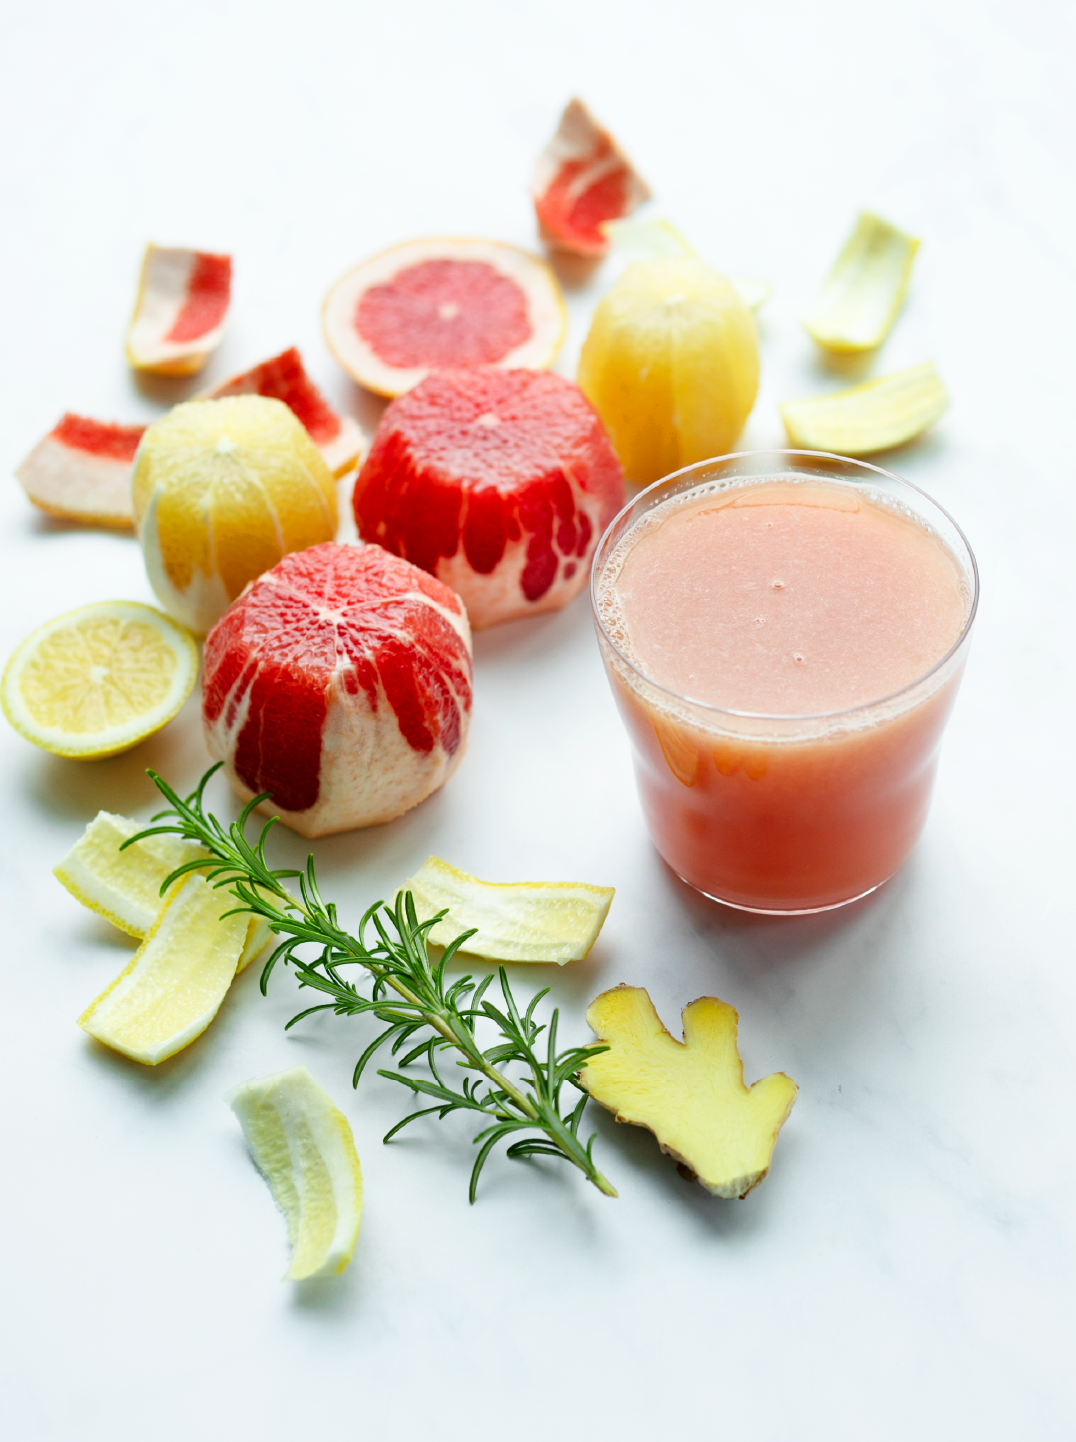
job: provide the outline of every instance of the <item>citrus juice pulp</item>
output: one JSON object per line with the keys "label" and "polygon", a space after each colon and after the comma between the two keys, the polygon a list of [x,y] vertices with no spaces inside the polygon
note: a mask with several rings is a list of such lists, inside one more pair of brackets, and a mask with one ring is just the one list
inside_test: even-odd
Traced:
{"label": "citrus juice pulp", "polygon": [[917,839],[926,816],[941,735],[959,683],[975,601],[975,564],[957,527],[921,493],[874,467],[780,452],[773,473],[758,474],[759,456],[704,463],[648,490],[610,527],[597,556],[593,585],[599,636],[612,687],[632,740],[639,791],[651,835],[661,855],[684,880],[714,898],[755,911],[810,911],[840,905],[875,888],[900,866]]}

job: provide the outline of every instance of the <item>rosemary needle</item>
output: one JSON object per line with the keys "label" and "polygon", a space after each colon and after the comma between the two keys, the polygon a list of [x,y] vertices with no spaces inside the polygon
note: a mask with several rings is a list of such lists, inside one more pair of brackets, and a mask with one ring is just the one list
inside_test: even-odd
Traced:
{"label": "rosemary needle", "polygon": [[[147,828],[123,843],[124,847],[153,834],[171,833],[198,842],[211,856],[182,864],[163,881],[161,892],[186,871],[202,870],[216,887],[229,889],[241,910],[263,917],[280,940],[265,965],[260,982],[263,995],[275,965],[282,960],[293,968],[299,982],[328,998],[293,1017],[288,1027],[321,1010],[344,1016],[372,1015],[384,1027],[360,1055],[352,1078],[355,1087],[372,1056],[387,1045],[396,1070],[379,1069],[379,1074],[433,1103],[407,1115],[386,1134],[385,1142],[419,1117],[473,1111],[485,1122],[473,1140],[479,1149],[471,1175],[469,1195],[473,1203],[480,1174],[495,1145],[510,1138],[506,1154],[514,1160],[539,1155],[571,1162],[607,1197],[617,1193],[591,1159],[594,1135],[584,1144],[578,1132],[588,1097],[574,1077],[604,1045],[557,1050],[558,1011],[554,1009],[547,1025],[535,1021],[534,1011],[549,989],[541,990],[521,1012],[502,966],[497,972],[502,1005],[486,998],[493,974],[476,984],[469,975],[452,980],[446,974],[448,963],[474,931],[456,936],[435,965],[428,956],[427,935],[446,913],[418,922],[411,892],[402,893],[393,906],[378,901],[365,912],[355,937],[339,926],[335,905],[322,900],[311,855],[304,870],[270,868],[265,858],[265,843],[276,818],[267,822],[253,845],[246,835],[247,819],[268,793],[253,798],[226,829],[204,806],[204,789],[220,763],[208,769],[193,793],[183,800],[155,771],[147,773],[169,804]],[[366,996],[342,972],[353,965],[365,970],[372,983]],[[467,1073],[459,1082],[442,1076],[437,1063],[452,1052],[456,1067]],[[483,1049],[475,1032],[479,1021],[495,1025],[499,1040]],[[566,1081],[581,1094],[570,1110],[560,1097]],[[308,945],[320,949],[312,959],[297,950]],[[426,1063],[424,1076],[409,1070],[418,1061]],[[298,898],[283,883],[298,880]],[[545,1031],[541,1056],[536,1046]]]}

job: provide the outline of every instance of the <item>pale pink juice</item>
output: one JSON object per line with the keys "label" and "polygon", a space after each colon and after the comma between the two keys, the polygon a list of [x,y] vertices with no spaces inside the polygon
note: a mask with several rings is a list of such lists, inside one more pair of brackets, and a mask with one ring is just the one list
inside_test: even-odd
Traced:
{"label": "pale pink juice", "polygon": [[959,680],[974,597],[973,577],[936,529],[890,494],[822,476],[788,474],[686,489],[640,514],[600,556],[595,573],[595,602],[607,668],[633,743],[641,800],[657,850],[685,880],[711,896],[752,910],[812,910],[840,904],[875,888],[899,867],[920,833],[926,814],[941,735]]}

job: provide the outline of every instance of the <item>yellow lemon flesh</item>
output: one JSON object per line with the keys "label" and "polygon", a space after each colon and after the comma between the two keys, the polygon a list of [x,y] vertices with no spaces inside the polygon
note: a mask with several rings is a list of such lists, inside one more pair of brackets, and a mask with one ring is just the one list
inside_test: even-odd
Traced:
{"label": "yellow lemon flesh", "polygon": [[235,1088],[227,1098],[241,1125],[254,1160],[286,1220],[292,1260],[285,1278],[295,1280],[339,1274],[352,1258],[360,1226],[363,1200],[361,1171],[349,1122],[302,1065],[262,1079],[249,1081]]}
{"label": "yellow lemon flesh", "polygon": [[336,527],[336,491],[332,473],[301,423],[284,403],[255,394],[182,403],[147,429],[136,456],[132,485],[134,515],[150,582],[167,611],[202,636],[249,583],[291,552],[333,539]]}
{"label": "yellow lemon flesh", "polygon": [[78,1025],[104,1044],[144,1064],[155,1066],[195,1040],[213,1020],[235,975],[247,934],[249,916],[242,914],[224,915],[237,904],[227,890],[215,890],[202,876],[192,872],[170,891],[161,909],[130,964],[78,1019]]}
{"label": "yellow lemon flesh", "polygon": [[586,957],[602,928],[615,889],[577,883],[487,883],[457,869],[437,857],[430,857],[400,890],[411,891],[419,921],[426,920],[447,908],[449,914],[429,932],[429,941],[447,947],[461,932],[476,928],[476,934],[467,940],[463,949],[470,954],[497,961],[563,964]]}
{"label": "yellow lemon flesh", "polygon": [[727,452],[737,438],[756,398],[759,373],[757,340],[752,316],[729,280],[693,257],[659,258],[631,265],[598,306],[582,352],[576,380],[599,414],[631,482],[648,484],[688,464]]}
{"label": "yellow lemon flesh", "polygon": [[[124,843],[144,828],[130,818],[101,811],[69,852],[55,868],[53,874],[78,901],[125,932],[141,939],[150,931],[164,903],[160,889],[169,875],[184,863],[209,856],[200,846],[179,836],[161,835],[146,837],[121,850]],[[261,917],[249,916],[244,948],[236,968],[239,972],[263,950],[272,935],[267,922]]]}
{"label": "yellow lemon flesh", "polygon": [[155,609],[133,602],[114,601],[91,604],[57,618],[36,630],[12,654],[0,685],[0,697],[7,720],[27,739],[54,754],[83,759],[99,758],[123,752],[165,725],[178,712],[192,689],[198,672],[198,650],[189,634]]}

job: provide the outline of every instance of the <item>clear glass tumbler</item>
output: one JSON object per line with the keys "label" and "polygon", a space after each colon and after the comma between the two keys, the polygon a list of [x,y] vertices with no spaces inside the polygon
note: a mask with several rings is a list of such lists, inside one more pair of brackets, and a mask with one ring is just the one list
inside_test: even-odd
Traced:
{"label": "clear glass tumbler", "polygon": [[[630,737],[641,804],[652,840],[662,857],[684,881],[715,900],[752,912],[799,915],[844,905],[873,891],[899,869],[919,837],[928,810],[941,740],[966,662],[978,598],[977,564],[963,533],[945,511],[915,486],[873,465],[821,453],[788,450],[734,454],[689,466],[642,491],[611,523],[594,554],[591,594],[599,645],[611,687]],[[811,715],[768,715],[722,709],[678,694],[645,675],[610,634],[608,592],[651,512],[682,497],[685,503],[762,482],[814,479],[845,487],[924,526],[947,547],[967,588],[968,606],[964,627],[949,651],[924,674],[897,691],[851,708]]]}

